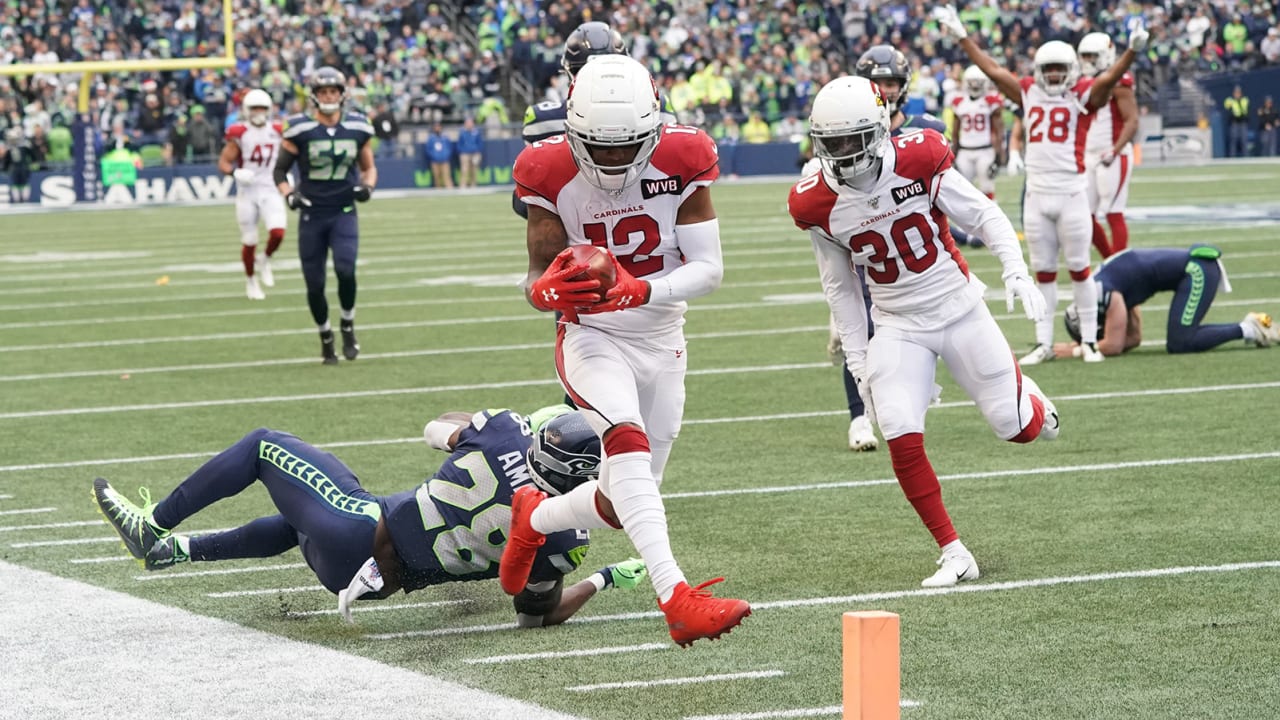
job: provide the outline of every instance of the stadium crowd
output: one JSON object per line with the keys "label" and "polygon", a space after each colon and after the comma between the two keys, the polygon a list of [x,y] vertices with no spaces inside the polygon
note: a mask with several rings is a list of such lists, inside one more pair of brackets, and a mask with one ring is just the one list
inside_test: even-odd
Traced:
{"label": "stadium crowd", "polygon": [[[652,69],[683,121],[704,126],[720,141],[759,142],[802,137],[808,105],[816,91],[873,44],[890,43],[904,50],[914,65],[909,91],[911,112],[937,111],[958,83],[964,60],[953,39],[941,32],[923,0],[780,0],[765,3],[736,0],[487,0],[440,4],[419,0],[235,0],[236,66],[230,70],[97,75],[91,94],[91,113],[106,147],[129,145],[150,161],[203,160],[218,152],[223,126],[235,119],[241,95],[253,86],[267,90],[283,113],[302,108],[307,77],[318,67],[331,64],[347,73],[349,102],[374,116],[383,140],[393,140],[402,125],[460,124],[466,115],[491,132],[519,118],[505,105],[504,70],[522,77],[537,96],[562,97],[569,89],[558,71],[563,38],[581,22],[600,19],[617,27],[629,41],[631,54]],[[1050,39],[1075,40],[1096,29],[1120,38],[1141,17],[1153,33],[1151,47],[1137,66],[1141,102],[1180,76],[1242,71],[1280,63],[1280,21],[1273,3],[1218,0],[1024,2],[1020,0],[969,2],[960,15],[1011,68],[1027,73],[1033,48]],[[223,50],[222,4],[217,0],[40,0],[0,5],[0,65],[219,55]],[[36,165],[67,162],[80,76],[41,73],[26,77],[0,77],[0,144],[21,145]],[[1255,97],[1254,111],[1270,105]],[[1266,118],[1249,119],[1264,130]]]}

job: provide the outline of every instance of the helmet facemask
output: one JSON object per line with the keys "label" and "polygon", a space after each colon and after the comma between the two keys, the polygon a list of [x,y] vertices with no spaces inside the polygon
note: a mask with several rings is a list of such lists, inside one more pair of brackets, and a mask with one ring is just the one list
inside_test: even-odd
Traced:
{"label": "helmet facemask", "polygon": [[849,130],[831,131],[816,130],[811,132],[814,152],[820,159],[825,170],[843,184],[849,185],[857,178],[876,170],[884,153],[884,146],[888,132],[881,123],[872,123]]}
{"label": "helmet facemask", "polygon": [[[637,182],[647,167],[658,143],[658,128],[639,133],[631,133],[624,129],[619,129],[615,132],[602,131],[594,135],[582,134],[571,128],[566,128],[566,135],[574,158],[580,170],[591,184],[603,190],[619,193]],[[631,161],[616,165],[597,162],[591,150],[635,148]]]}

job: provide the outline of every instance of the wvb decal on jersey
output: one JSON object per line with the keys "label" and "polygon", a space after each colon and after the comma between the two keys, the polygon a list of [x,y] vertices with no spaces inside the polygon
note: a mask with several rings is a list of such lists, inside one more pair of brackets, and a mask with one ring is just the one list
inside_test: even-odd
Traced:
{"label": "wvb decal on jersey", "polygon": [[642,197],[647,199],[664,194],[680,195],[683,189],[682,177],[678,175],[664,178],[642,181]]}
{"label": "wvb decal on jersey", "polygon": [[907,200],[913,197],[927,194],[927,189],[925,185],[922,181],[918,180],[914,182],[904,186],[892,188],[891,193],[896,203],[900,205]]}

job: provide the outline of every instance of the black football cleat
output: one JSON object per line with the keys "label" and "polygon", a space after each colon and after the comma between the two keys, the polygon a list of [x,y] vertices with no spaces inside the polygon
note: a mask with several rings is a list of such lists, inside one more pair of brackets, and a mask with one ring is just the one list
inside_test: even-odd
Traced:
{"label": "black football cleat", "polygon": [[335,350],[333,333],[330,331],[325,331],[320,334],[322,345],[322,357],[324,365],[332,365],[339,363]]}
{"label": "black football cleat", "polygon": [[359,355],[360,348],[355,335],[353,322],[343,321],[340,325],[340,330],[343,341],[343,355],[347,361],[354,361]]}

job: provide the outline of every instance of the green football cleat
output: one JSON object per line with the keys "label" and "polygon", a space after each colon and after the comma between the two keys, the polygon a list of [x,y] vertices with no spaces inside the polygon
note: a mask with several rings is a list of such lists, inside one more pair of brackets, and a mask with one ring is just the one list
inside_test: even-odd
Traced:
{"label": "green football cleat", "polygon": [[143,507],[137,506],[116,490],[103,477],[94,480],[94,497],[100,511],[120,536],[125,547],[133,557],[141,560],[145,558],[148,550],[161,539],[168,536],[168,531],[155,526],[151,520],[151,514],[156,504],[151,502],[149,492],[145,487],[139,490],[144,503]]}
{"label": "green football cleat", "polygon": [[179,536],[169,535],[158,540],[147,552],[144,561],[144,567],[150,571],[165,569],[179,563],[188,562],[190,558],[189,553],[183,549]]}

